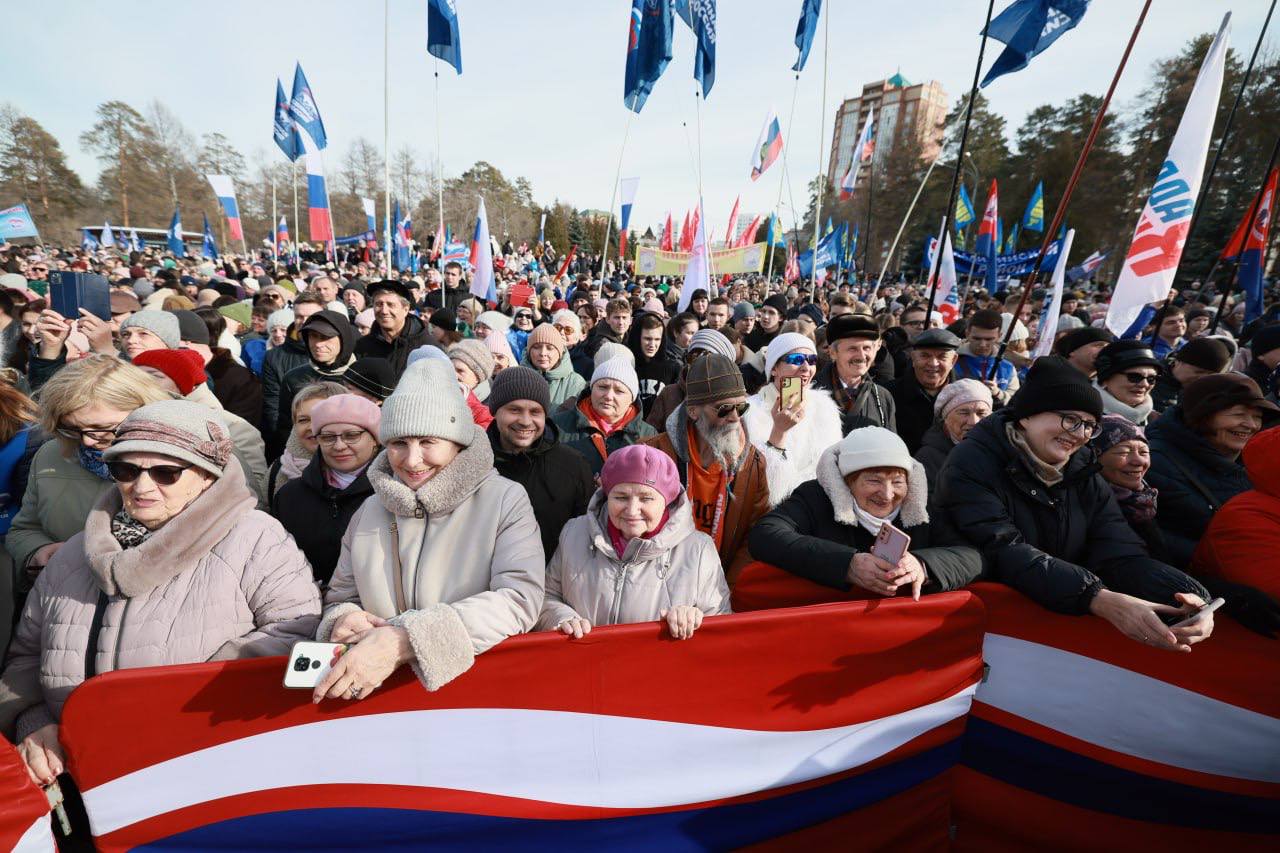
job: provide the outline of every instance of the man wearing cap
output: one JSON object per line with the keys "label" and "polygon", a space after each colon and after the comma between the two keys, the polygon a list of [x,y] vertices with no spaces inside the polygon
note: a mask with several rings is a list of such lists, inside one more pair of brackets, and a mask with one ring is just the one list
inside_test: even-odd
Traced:
{"label": "man wearing cap", "polygon": [[890,392],[877,384],[870,375],[880,348],[880,331],[875,321],[865,315],[843,314],[832,318],[825,328],[830,363],[819,371],[813,382],[815,388],[829,391],[841,411],[842,433],[846,436],[851,430],[865,426],[878,426],[896,432],[896,404]]}
{"label": "man wearing cap", "polygon": [[691,502],[696,528],[714,539],[728,583],[732,585],[751,558],[744,544],[751,527],[769,511],[769,494],[765,460],[747,437],[741,418],[748,406],[743,377],[732,359],[711,351],[686,368],[684,401],[668,416],[663,433],[642,441],[672,457]]}
{"label": "man wearing cap", "polygon": [[942,388],[951,381],[961,340],[947,329],[928,329],[917,336],[909,348],[910,368],[894,382],[891,391],[895,403],[897,431],[913,455],[919,450],[924,434],[933,422],[935,401]]}
{"label": "man wearing cap", "polygon": [[1135,425],[1146,426],[1154,407],[1150,394],[1162,370],[1161,361],[1154,354],[1146,342],[1139,340],[1119,340],[1108,345],[1099,354],[1096,361],[1097,377],[1094,384],[1100,391],[1105,413],[1121,415]]}
{"label": "man wearing cap", "polygon": [[757,352],[765,349],[772,340],[779,334],[787,309],[787,298],[781,294],[774,294],[766,299],[763,305],[756,313],[756,326],[746,337],[744,344],[750,349]]}
{"label": "man wearing cap", "polygon": [[362,337],[355,343],[354,354],[359,357],[371,356],[385,359],[391,364],[397,380],[406,369],[408,353],[421,346],[435,343],[435,337],[419,317],[410,313],[414,301],[412,293],[403,282],[387,279],[368,287],[375,318],[375,325],[368,335]]}
{"label": "man wearing cap", "polygon": [[551,410],[548,383],[536,371],[524,366],[513,366],[502,371],[493,379],[487,403],[493,419],[486,432],[493,450],[495,468],[502,476],[521,484],[526,490],[540,529],[544,552],[548,558],[555,553],[561,529],[571,519],[585,513],[595,485],[591,468],[581,453],[561,443],[559,428],[547,418]]}
{"label": "man wearing cap", "polygon": [[588,461],[594,474],[598,474],[610,453],[657,434],[657,430],[642,419],[638,401],[639,381],[632,363],[624,357],[613,357],[600,362],[595,368],[589,388],[573,408],[559,412],[552,418],[561,433],[561,441],[582,454]]}
{"label": "man wearing cap", "polygon": [[344,313],[325,310],[312,315],[301,327],[299,335],[308,348],[309,361],[292,369],[281,381],[279,405],[275,430],[277,438],[283,443],[292,427],[292,404],[294,396],[306,385],[314,381],[329,380],[341,383],[344,374],[355,358],[352,353],[356,333]]}
{"label": "man wearing cap", "polygon": [[1154,411],[1157,415],[1179,402],[1183,389],[1198,378],[1226,372],[1232,357],[1225,343],[1214,338],[1200,337],[1190,340],[1172,356],[1166,370],[1162,371],[1151,394]]}
{"label": "man wearing cap", "polygon": [[703,329],[694,333],[687,349],[680,380],[666,385],[659,393],[645,419],[656,430],[664,429],[668,418],[684,399],[683,375],[691,364],[704,354],[711,352],[717,353],[736,362],[736,349],[722,333],[708,329]]}
{"label": "man wearing cap", "polygon": [[1065,333],[1057,338],[1053,346],[1053,354],[1060,356],[1090,379],[1096,376],[1096,360],[1100,351],[1115,340],[1114,334],[1105,329],[1088,326]]}

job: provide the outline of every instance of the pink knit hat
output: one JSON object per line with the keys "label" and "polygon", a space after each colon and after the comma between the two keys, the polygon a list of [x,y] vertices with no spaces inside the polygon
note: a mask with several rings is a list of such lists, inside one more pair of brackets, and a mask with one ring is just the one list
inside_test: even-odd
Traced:
{"label": "pink knit hat", "polygon": [[515,359],[514,354],[508,341],[505,335],[500,332],[492,331],[484,338],[484,342],[495,356],[505,354],[510,364],[514,363]]}
{"label": "pink knit hat", "polygon": [[350,394],[339,394],[321,401],[314,406],[311,416],[312,420],[311,425],[312,433],[318,435],[321,429],[330,424],[352,424],[363,428],[376,438],[378,436],[381,417],[381,410],[377,404],[361,396]]}
{"label": "pink knit hat", "polygon": [[655,448],[645,445],[630,445],[610,454],[600,473],[601,487],[606,495],[618,484],[635,483],[655,488],[669,505],[679,497],[682,489],[678,472],[670,457]]}
{"label": "pink knit hat", "polygon": [[548,323],[543,323],[535,327],[528,337],[527,348],[531,348],[538,343],[547,343],[555,346],[563,357],[566,348],[566,344],[563,334],[554,326]]}

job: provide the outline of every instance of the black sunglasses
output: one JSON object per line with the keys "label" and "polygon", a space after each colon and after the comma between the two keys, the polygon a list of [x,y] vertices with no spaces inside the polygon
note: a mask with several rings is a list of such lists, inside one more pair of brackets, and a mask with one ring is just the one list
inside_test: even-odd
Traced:
{"label": "black sunglasses", "polygon": [[160,465],[145,467],[115,459],[107,463],[108,470],[113,480],[122,483],[133,483],[145,471],[155,484],[159,486],[172,486],[181,478],[182,474],[193,466],[167,465]]}
{"label": "black sunglasses", "polygon": [[748,410],[750,406],[749,401],[736,404],[721,404],[716,407],[716,411],[718,418],[723,419],[728,417],[730,413],[735,413],[741,418]]}
{"label": "black sunglasses", "polygon": [[1158,378],[1158,374],[1147,374],[1136,372],[1127,372],[1122,375],[1130,382],[1135,384],[1142,383],[1153,386],[1157,383]]}

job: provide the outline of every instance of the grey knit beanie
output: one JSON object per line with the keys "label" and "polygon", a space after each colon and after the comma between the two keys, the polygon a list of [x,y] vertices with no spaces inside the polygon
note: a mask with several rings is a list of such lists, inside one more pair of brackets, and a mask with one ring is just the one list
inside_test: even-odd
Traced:
{"label": "grey knit beanie", "polygon": [[385,445],[392,440],[408,436],[445,438],[463,446],[470,446],[476,434],[474,421],[450,365],[439,359],[425,358],[407,368],[394,391],[383,403],[379,435],[380,442]]}
{"label": "grey knit beanie", "polygon": [[161,339],[169,349],[177,349],[181,343],[179,322],[176,315],[169,312],[154,310],[143,310],[133,314],[120,324],[121,331],[131,327],[138,327],[151,332]]}
{"label": "grey knit beanie", "polygon": [[547,415],[551,414],[551,408],[549,384],[538,372],[530,368],[521,366],[513,366],[500,371],[490,384],[490,393],[486,402],[490,412],[496,414],[501,407],[513,401],[526,400],[539,404]]}
{"label": "grey knit beanie", "polygon": [[495,364],[493,355],[484,341],[476,339],[465,339],[450,346],[447,351],[448,358],[462,362],[477,376],[480,383],[486,382],[492,377]]}
{"label": "grey knit beanie", "polygon": [[701,329],[693,335],[689,345],[689,351],[702,350],[721,355],[734,362],[737,355],[734,345],[720,332],[712,329]]}
{"label": "grey knit beanie", "polygon": [[130,413],[117,429],[114,443],[103,452],[103,458],[108,461],[128,453],[152,453],[188,462],[218,477],[222,476],[234,450],[228,429],[215,410],[188,400],[167,400],[142,406]]}
{"label": "grey knit beanie", "polygon": [[593,366],[598,366],[611,359],[622,358],[634,366],[635,360],[635,355],[629,348],[622,344],[606,341],[600,345],[593,359]]}
{"label": "grey knit beanie", "polygon": [[631,393],[633,400],[639,396],[639,380],[634,366],[623,358],[613,358],[597,364],[591,378],[591,386],[603,379],[613,379],[623,384]]}

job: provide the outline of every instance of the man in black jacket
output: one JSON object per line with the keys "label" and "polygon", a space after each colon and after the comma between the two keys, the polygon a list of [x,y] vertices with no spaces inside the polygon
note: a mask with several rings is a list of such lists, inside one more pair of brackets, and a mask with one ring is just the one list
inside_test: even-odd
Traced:
{"label": "man in black jacket", "polygon": [[423,301],[426,306],[433,309],[447,308],[456,313],[459,304],[470,297],[470,293],[461,286],[463,272],[461,264],[455,261],[451,261],[445,265],[443,273],[443,286],[428,291]]}
{"label": "man in black jacket", "polygon": [[946,329],[930,329],[919,335],[909,347],[910,369],[894,382],[891,392],[895,403],[897,431],[913,456],[919,448],[924,434],[934,421],[934,405],[938,394],[952,378],[952,369],[955,365],[960,339]]}
{"label": "man in black jacket", "polygon": [[406,369],[408,353],[421,346],[435,343],[436,338],[430,329],[416,316],[409,313],[415,301],[412,293],[403,282],[387,279],[372,285],[369,289],[375,320],[374,328],[356,343],[354,352],[357,357],[371,356],[385,359],[390,363],[397,381]]}
{"label": "man in black jacket", "polygon": [[540,529],[544,553],[549,561],[556,550],[560,532],[567,521],[586,512],[588,501],[596,488],[590,466],[580,453],[560,443],[557,427],[546,418],[550,407],[549,383],[536,371],[522,366],[512,366],[500,371],[493,380],[487,403],[494,419],[487,432],[494,453],[495,467],[499,474],[525,487]]}
{"label": "man in black jacket", "polygon": [[878,426],[896,432],[895,403],[890,393],[875,382],[871,374],[880,346],[880,330],[876,323],[866,315],[842,314],[833,317],[826,327],[827,347],[831,362],[816,375],[813,384],[815,388],[829,391],[841,411],[842,431],[846,436],[853,429],[866,426]]}

